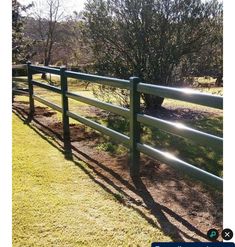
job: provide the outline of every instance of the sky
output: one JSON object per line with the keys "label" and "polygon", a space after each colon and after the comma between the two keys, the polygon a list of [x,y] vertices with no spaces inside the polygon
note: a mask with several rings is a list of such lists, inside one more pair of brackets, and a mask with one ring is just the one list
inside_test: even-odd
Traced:
{"label": "sky", "polygon": [[[72,11],[77,11],[78,13],[83,9],[84,5],[84,2],[85,4],[86,0],[62,0],[63,4],[64,7],[67,14],[71,14],[74,12]],[[46,0],[17,0],[20,2],[18,3],[24,4],[28,4],[34,2],[46,2]]]}
{"label": "sky", "polygon": [[[75,11],[79,13],[83,8],[84,6],[84,2],[85,4],[86,0],[61,0],[63,3],[63,5],[67,14],[69,14],[69,15],[73,13],[73,11]],[[48,0],[17,0],[22,4],[28,4],[34,2],[45,2]],[[219,0],[219,2],[223,2],[223,0]],[[202,0],[205,1],[207,0]]]}

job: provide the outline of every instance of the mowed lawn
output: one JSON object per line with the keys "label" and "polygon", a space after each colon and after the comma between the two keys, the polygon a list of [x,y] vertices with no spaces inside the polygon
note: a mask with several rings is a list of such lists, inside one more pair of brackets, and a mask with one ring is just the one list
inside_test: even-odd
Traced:
{"label": "mowed lawn", "polygon": [[113,195],[108,193],[92,180],[81,168],[82,167],[92,173],[85,163],[80,163],[80,167],[75,165],[72,161],[65,160],[63,154],[41,137],[32,129],[13,114],[13,247],[19,246],[22,247],[31,246],[61,246],[65,247],[70,246],[95,246],[99,247],[112,246],[119,247],[136,246],[147,247],[154,241],[171,241],[171,239],[163,234],[159,229],[152,226],[133,209],[126,207],[118,202]]}

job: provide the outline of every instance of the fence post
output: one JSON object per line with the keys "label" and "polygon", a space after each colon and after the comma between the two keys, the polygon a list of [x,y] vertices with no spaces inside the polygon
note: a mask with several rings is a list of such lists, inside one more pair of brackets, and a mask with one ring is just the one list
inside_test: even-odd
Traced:
{"label": "fence post", "polygon": [[32,117],[33,117],[35,110],[34,102],[33,93],[34,93],[33,90],[33,85],[31,81],[32,81],[32,71],[30,67],[31,63],[32,62],[27,62],[27,68],[28,78],[28,82],[29,98],[29,116]]}
{"label": "fence post", "polygon": [[67,115],[67,111],[69,110],[68,105],[68,98],[66,95],[68,88],[67,81],[67,77],[65,74],[66,67],[62,66],[63,67],[60,67],[61,85],[61,89],[62,111],[62,115],[63,133],[64,144],[65,156],[67,158],[71,158],[71,148],[70,137],[69,118]]}
{"label": "fence post", "polygon": [[137,86],[140,81],[141,80],[137,77],[131,77],[130,80],[130,152],[131,158],[130,156],[131,161],[130,166],[130,173],[132,178],[136,178],[139,176],[140,166],[140,153],[137,149],[137,143],[140,142],[140,124],[137,120],[137,114],[139,113],[140,109],[140,94],[137,90]]}

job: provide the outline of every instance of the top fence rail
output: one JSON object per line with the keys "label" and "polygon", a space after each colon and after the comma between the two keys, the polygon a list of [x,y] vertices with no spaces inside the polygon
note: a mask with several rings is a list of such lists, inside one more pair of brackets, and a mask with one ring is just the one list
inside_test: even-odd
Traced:
{"label": "top fence rail", "polygon": [[[217,96],[210,94],[202,93],[195,90],[182,88],[168,87],[156,85],[149,83],[144,83],[140,82],[137,88],[138,92],[168,98],[187,102],[205,106],[219,109],[223,109],[223,96]],[[102,76],[70,71],[65,69],[65,74],[68,78],[72,78],[77,79],[93,82],[119,88],[126,89],[130,89],[130,85],[129,80],[120,79],[109,77]],[[49,73],[53,74],[60,75],[60,70],[58,69],[42,66],[38,66],[30,65],[31,69],[36,72],[45,73]]]}
{"label": "top fence rail", "polygon": [[143,93],[159,96],[165,98],[163,97],[187,102],[205,106],[219,109],[223,109],[223,97],[199,92],[186,88],[187,89],[182,88],[178,88],[161,86],[144,83],[139,83],[137,88],[138,92]]}
{"label": "top fence rail", "polygon": [[17,65],[12,65],[12,69],[26,69],[27,67],[27,65],[25,64],[19,64]]}
{"label": "top fence rail", "polygon": [[61,74],[60,69],[57,69],[49,67],[43,66],[39,66],[31,65],[30,68],[32,71],[33,72],[45,73],[49,73],[57,75],[60,75]]}
{"label": "top fence rail", "polygon": [[78,79],[87,81],[91,82],[95,82],[100,84],[104,84],[109,86],[116,87],[124,89],[130,89],[129,80],[120,79],[109,77],[95,75],[83,73],[78,72],[66,71],[65,70],[65,75],[68,77]]}

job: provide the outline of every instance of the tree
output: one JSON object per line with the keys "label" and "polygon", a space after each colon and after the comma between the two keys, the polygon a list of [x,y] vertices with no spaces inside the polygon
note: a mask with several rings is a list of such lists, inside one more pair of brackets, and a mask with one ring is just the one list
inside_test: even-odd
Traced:
{"label": "tree", "polygon": [[[139,76],[141,79],[150,83],[161,85],[170,85],[170,79],[175,67],[180,63],[182,58],[190,54],[195,54],[199,52],[207,45],[214,42],[214,34],[215,30],[214,23],[216,18],[222,11],[222,5],[216,0],[207,1],[195,0],[88,0],[85,8],[84,15],[85,28],[84,32],[94,53],[96,61],[97,72],[126,78],[132,75]],[[142,95],[147,108],[154,108],[160,106],[164,98],[147,95]]]}
{"label": "tree", "polygon": [[196,53],[188,54],[182,61],[182,72],[183,76],[209,76],[213,77],[217,79],[218,86],[221,86],[223,74],[223,15],[222,10],[216,14],[213,20],[214,22],[212,23],[214,31],[213,32],[213,37],[212,42],[202,47],[200,51]]}
{"label": "tree", "polygon": [[65,21],[61,22],[60,23],[58,27],[60,35],[59,36],[57,41],[58,45],[58,50],[65,54],[61,56],[60,55],[60,60],[64,61],[65,64],[69,63],[75,66],[79,66],[89,64],[93,62],[92,52],[90,48],[82,39],[82,35],[81,31],[83,27],[83,22],[81,19],[81,15],[75,11],[74,11],[73,15],[69,16]]}
{"label": "tree", "polygon": [[48,1],[39,2],[39,4],[35,5],[34,18],[36,20],[36,24],[35,31],[39,35],[40,39],[40,42],[43,52],[44,65],[47,66],[50,64],[52,58],[52,54],[54,46],[55,45],[58,34],[58,24],[64,17],[64,12],[62,9],[61,0],[46,0]]}
{"label": "tree", "polygon": [[16,0],[12,0],[12,61],[14,64],[21,63],[26,63],[26,61],[30,59],[36,54],[32,52],[32,47],[34,43],[30,38],[25,36],[24,34],[25,24],[27,17],[22,14],[26,15],[28,9],[32,8],[32,4],[26,5],[28,6],[22,5]]}

